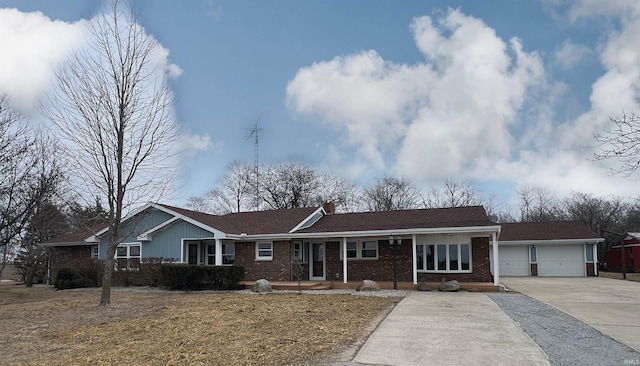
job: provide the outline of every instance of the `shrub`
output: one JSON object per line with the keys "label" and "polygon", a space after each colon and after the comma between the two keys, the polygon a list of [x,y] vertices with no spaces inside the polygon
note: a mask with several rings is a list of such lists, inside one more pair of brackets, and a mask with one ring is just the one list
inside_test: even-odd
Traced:
{"label": "shrub", "polygon": [[169,289],[182,290],[233,290],[241,288],[239,283],[244,278],[244,268],[236,266],[209,266],[197,265],[175,264],[161,264],[161,284]]}
{"label": "shrub", "polygon": [[101,285],[102,269],[102,263],[97,260],[85,260],[81,261],[75,261],[70,267],[64,267],[60,269],[54,282],[55,288],[59,290],[75,288],[96,287]]}
{"label": "shrub", "polygon": [[157,287],[160,285],[161,273],[161,267],[163,263],[171,263],[175,261],[175,259],[166,260],[162,258],[145,258],[143,262],[131,261],[129,264],[130,267],[126,269],[119,269],[113,272],[112,279],[114,286],[146,286]]}

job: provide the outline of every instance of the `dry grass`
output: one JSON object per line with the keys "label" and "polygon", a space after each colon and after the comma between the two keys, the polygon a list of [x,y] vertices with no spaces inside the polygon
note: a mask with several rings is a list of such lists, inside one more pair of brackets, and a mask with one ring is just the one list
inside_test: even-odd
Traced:
{"label": "dry grass", "polygon": [[[613,272],[599,271],[599,276],[602,277],[607,278],[618,279],[622,280],[624,278],[623,277],[622,273],[618,272]],[[640,282],[640,273],[627,273],[626,276],[627,280]]]}
{"label": "dry grass", "polygon": [[95,307],[100,293],[91,290],[55,292],[47,288],[27,289],[15,286],[8,292],[5,285],[0,287],[0,363],[15,363],[60,365],[79,364],[103,365],[112,364],[181,365],[276,365],[310,363],[332,360],[336,354],[362,343],[385,314],[397,303],[397,299],[336,295],[258,294],[244,293],[195,293],[115,291],[110,308]]}

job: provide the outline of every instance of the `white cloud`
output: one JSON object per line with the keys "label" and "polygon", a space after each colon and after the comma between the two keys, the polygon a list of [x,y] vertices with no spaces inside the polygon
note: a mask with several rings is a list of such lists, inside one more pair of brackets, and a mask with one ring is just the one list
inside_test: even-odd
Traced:
{"label": "white cloud", "polygon": [[568,69],[578,64],[583,60],[590,56],[594,52],[590,48],[584,45],[574,43],[570,40],[566,40],[554,50],[554,55],[556,62],[564,68]]}
{"label": "white cloud", "polygon": [[535,53],[523,52],[519,39],[512,39],[507,43],[496,36],[495,32],[480,20],[463,14],[457,10],[451,10],[435,25],[430,17],[415,18],[412,27],[417,47],[425,56],[426,62],[410,66],[394,64],[384,60],[373,50],[317,63],[300,70],[287,87],[289,107],[297,112],[318,115],[328,124],[346,133],[346,140],[377,168],[383,168],[383,156],[395,153],[394,171],[417,180],[423,180],[462,174],[481,159],[491,159],[509,156],[512,142],[508,127],[515,122],[515,116],[524,102],[526,90],[540,80],[544,73],[540,59]]}
{"label": "white cloud", "polygon": [[2,51],[0,55],[0,91],[8,94],[14,106],[24,111],[28,112],[37,106],[39,97],[50,87],[54,67],[66,57],[70,51],[76,48],[86,40],[87,32],[85,21],[70,23],[52,20],[39,12],[25,13],[21,12],[16,9],[0,9],[0,38],[2,42]]}
{"label": "white cloud", "polygon": [[[638,195],[640,190],[637,185],[618,177],[609,177],[600,165],[592,160],[595,143],[593,133],[602,129],[610,118],[624,110],[637,112],[640,89],[640,17],[634,0],[626,10],[617,8],[617,14],[626,14],[621,29],[610,34],[603,45],[589,47],[566,41],[556,50],[555,61],[569,68],[597,49],[606,72],[593,84],[590,109],[573,120],[558,121],[554,111],[569,85],[548,80],[540,56],[535,52],[525,52],[519,39],[502,40],[486,23],[453,9],[440,18],[422,17],[415,19],[411,26],[416,44],[426,61],[413,65],[401,65],[383,60],[374,50],[338,57],[300,69],[287,88],[287,103],[294,112],[315,116],[344,135],[347,148],[356,147],[358,155],[340,162],[350,172],[355,165],[360,172],[374,169],[391,174],[399,174],[412,178],[421,184],[428,184],[447,176],[484,181],[510,181],[513,185],[538,184],[563,194],[578,191],[597,194]],[[604,11],[596,2],[584,1],[580,10],[570,9],[572,16],[586,13],[590,6],[599,12]],[[343,159],[346,154],[334,151],[330,154],[337,163],[336,155]],[[383,162],[393,162],[393,167],[385,167]]]}
{"label": "white cloud", "polygon": [[200,135],[188,133],[184,133],[181,137],[180,143],[184,150],[195,151],[205,151],[209,149],[212,145],[209,135]]}

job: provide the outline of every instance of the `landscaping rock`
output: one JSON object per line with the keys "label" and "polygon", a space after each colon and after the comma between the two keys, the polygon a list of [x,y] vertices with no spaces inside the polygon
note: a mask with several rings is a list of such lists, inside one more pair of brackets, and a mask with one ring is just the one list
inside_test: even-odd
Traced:
{"label": "landscaping rock", "polygon": [[265,279],[259,279],[261,280],[256,281],[252,287],[252,292],[260,293],[264,293],[273,292],[273,290],[271,285],[269,281]]}
{"label": "landscaping rock", "polygon": [[425,282],[419,282],[418,285],[418,290],[421,291],[432,291],[431,287]]}
{"label": "landscaping rock", "polygon": [[380,287],[375,281],[369,280],[363,280],[358,286],[355,291],[380,291]]}
{"label": "landscaping rock", "polygon": [[459,282],[455,280],[451,280],[451,281],[444,282],[439,285],[439,291],[448,292],[455,292],[459,290],[460,288]]}

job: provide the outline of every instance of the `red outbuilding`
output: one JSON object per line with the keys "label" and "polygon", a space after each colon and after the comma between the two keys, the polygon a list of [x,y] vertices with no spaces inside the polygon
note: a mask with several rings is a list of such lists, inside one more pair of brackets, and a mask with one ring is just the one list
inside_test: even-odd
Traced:
{"label": "red outbuilding", "polygon": [[[628,236],[624,239],[625,259],[627,272],[631,272],[640,273],[640,233],[628,233]],[[606,256],[607,267],[613,270],[622,271],[621,245],[616,245],[610,249]]]}

